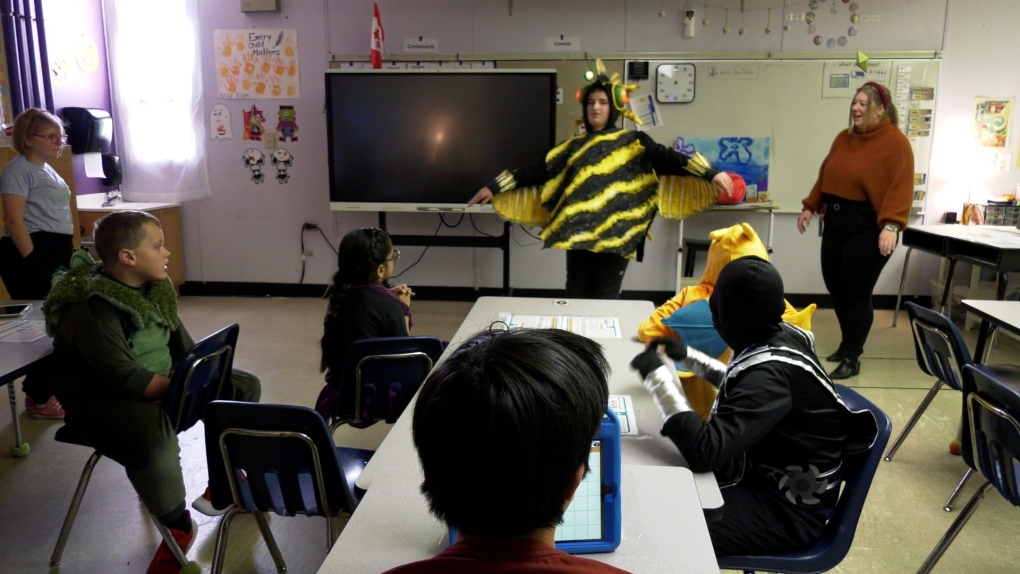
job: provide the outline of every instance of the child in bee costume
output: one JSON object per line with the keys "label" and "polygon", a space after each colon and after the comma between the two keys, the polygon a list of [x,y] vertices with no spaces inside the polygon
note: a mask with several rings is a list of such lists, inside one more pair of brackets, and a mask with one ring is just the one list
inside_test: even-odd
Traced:
{"label": "child in bee costume", "polygon": [[714,205],[720,193],[730,195],[733,183],[730,176],[712,167],[700,153],[691,158],[654,141],[645,132],[620,129],[615,124],[621,115],[640,125],[641,120],[627,108],[628,93],[639,86],[621,84],[618,74],[608,75],[599,60],[597,78],[577,93],[584,115],[585,132],[563,142],[527,166],[501,173],[469,201],[468,205],[492,203],[497,215],[511,222],[543,228],[540,235],[546,248],[567,250],[567,297],[607,299],[619,298],[624,273],[630,259],[641,260],[645,238],[656,212],[670,219],[682,219]]}
{"label": "child in bee costume", "polygon": [[[784,306],[782,281],[777,271],[760,257],[748,256],[729,262],[720,273],[709,303],[714,324],[735,355],[727,366],[673,339],[656,339],[631,363],[640,373],[665,422],[661,433],[672,440],[694,472],[715,471],[722,487],[724,502],[722,519],[708,524],[716,555],[795,551],[808,547],[818,539],[838,500],[841,482],[841,466],[844,455],[868,449],[877,435],[877,425],[870,411],[852,412],[845,406],[818,361],[811,334],[782,320]],[[720,388],[716,404],[707,423],[691,409],[671,365],[664,365],[660,352],[680,362]]]}

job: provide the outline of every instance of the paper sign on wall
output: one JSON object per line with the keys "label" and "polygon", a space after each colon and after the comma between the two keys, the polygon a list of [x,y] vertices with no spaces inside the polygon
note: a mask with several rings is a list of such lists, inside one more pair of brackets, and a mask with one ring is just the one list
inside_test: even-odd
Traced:
{"label": "paper sign on wall", "polygon": [[216,61],[218,98],[223,99],[300,98],[299,65],[297,43],[297,33],[295,29],[243,29],[239,30],[214,30],[214,50]]}

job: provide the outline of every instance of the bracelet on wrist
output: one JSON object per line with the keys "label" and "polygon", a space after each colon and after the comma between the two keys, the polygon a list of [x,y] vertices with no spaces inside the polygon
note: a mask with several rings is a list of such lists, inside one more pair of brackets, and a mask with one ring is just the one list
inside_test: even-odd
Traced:
{"label": "bracelet on wrist", "polygon": [[891,231],[895,233],[899,233],[899,227],[894,224],[886,224],[883,229],[889,231]]}

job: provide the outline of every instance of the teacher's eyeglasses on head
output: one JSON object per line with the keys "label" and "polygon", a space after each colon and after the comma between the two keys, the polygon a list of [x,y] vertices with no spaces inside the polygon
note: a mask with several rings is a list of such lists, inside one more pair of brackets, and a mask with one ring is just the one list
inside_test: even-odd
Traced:
{"label": "teacher's eyeglasses on head", "polygon": [[64,134],[53,134],[49,135],[39,134],[34,134],[34,137],[42,138],[47,139],[52,143],[57,144],[62,144],[67,143],[68,136]]}
{"label": "teacher's eyeglasses on head", "polygon": [[389,259],[386,260],[386,262],[392,261],[395,262],[399,260],[401,256],[401,253],[399,249],[394,248],[393,252],[393,256]]}

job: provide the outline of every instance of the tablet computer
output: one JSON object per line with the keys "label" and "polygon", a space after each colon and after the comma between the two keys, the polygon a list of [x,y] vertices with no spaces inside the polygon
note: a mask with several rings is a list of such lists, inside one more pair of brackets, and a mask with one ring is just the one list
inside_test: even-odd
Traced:
{"label": "tablet computer", "polygon": [[21,318],[31,309],[32,305],[30,304],[4,304],[0,306],[0,319],[14,319]]}
{"label": "tablet computer", "polygon": [[[557,526],[555,536],[556,548],[571,554],[603,553],[615,550],[620,545],[622,534],[621,489],[621,465],[620,424],[614,411],[610,408],[604,416],[599,430],[593,439],[589,459],[590,472],[585,475],[564,515],[561,524]],[[455,543],[456,531],[451,528],[449,534],[450,544]]]}

